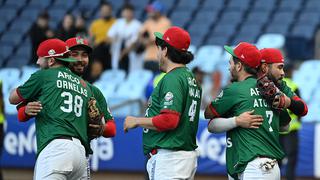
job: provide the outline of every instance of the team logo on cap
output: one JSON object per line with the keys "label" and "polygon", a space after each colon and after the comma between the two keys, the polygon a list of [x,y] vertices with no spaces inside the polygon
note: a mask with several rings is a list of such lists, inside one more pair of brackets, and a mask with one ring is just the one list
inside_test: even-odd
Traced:
{"label": "team logo on cap", "polygon": [[56,54],[56,53],[54,49],[50,49],[48,52],[48,53],[51,57],[52,55]]}
{"label": "team logo on cap", "polygon": [[77,44],[84,44],[84,40],[82,38],[78,37],[76,37],[76,40]]}

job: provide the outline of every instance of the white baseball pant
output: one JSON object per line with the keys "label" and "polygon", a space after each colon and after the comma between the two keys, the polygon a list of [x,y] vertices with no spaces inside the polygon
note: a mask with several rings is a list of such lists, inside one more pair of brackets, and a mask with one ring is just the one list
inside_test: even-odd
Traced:
{"label": "white baseball pant", "polygon": [[87,161],[84,147],[81,143],[80,140],[76,138],[71,139],[55,139],[50,142],[40,153],[36,161],[34,172],[34,180],[80,180],[89,179],[87,168]]}
{"label": "white baseball pant", "polygon": [[151,156],[147,163],[147,169],[149,176],[149,180],[193,180],[197,167],[197,151],[177,151],[162,149],[158,149],[156,154]]}

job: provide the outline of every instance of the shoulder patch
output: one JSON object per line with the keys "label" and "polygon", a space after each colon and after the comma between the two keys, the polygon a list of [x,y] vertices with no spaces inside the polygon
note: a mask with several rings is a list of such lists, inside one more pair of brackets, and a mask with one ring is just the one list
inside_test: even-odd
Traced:
{"label": "shoulder patch", "polygon": [[166,100],[164,101],[169,101],[173,99],[173,97],[174,97],[172,92],[167,92],[164,99]]}

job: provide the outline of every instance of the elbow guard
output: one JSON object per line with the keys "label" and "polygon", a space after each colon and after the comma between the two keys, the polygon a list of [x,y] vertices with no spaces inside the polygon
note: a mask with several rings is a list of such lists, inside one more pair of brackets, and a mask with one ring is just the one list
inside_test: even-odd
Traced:
{"label": "elbow guard", "polygon": [[156,127],[158,131],[162,132],[163,131],[173,130],[174,129],[178,126],[180,118],[180,114],[178,112],[166,110],[162,110],[160,114],[152,118],[152,122],[155,127]]}

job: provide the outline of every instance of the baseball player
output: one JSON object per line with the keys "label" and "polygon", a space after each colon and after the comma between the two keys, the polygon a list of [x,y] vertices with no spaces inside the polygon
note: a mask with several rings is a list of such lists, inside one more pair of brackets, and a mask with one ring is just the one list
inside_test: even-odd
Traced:
{"label": "baseball player", "polygon": [[39,57],[38,61],[48,65],[49,69],[43,69],[36,72],[22,85],[12,91],[9,98],[10,104],[17,104],[24,101],[32,101],[36,100],[40,101],[42,105],[42,109],[36,117],[37,159],[34,172],[34,179],[88,179],[86,154],[93,152],[90,148],[89,139],[87,135],[88,117],[87,105],[92,94],[92,91],[85,81],[75,74],[67,67],[69,62],[77,62],[72,58],[68,58],[69,51],[66,43],[58,39],[50,39],[41,43],[38,48],[37,53]]}
{"label": "baseball player", "polygon": [[[69,67],[71,71],[80,76],[82,76],[89,63],[89,55],[92,51],[92,49],[89,45],[87,40],[79,37],[75,37],[67,40],[66,42],[69,49],[71,51],[70,56],[79,61],[71,63]],[[116,133],[116,125],[111,114],[109,110],[105,99],[103,95],[99,89],[91,84],[87,83],[90,86],[95,98],[101,108],[100,111],[103,115],[106,122],[104,127],[94,124],[89,124],[89,137],[94,138],[100,136],[99,132],[104,129],[102,136],[106,137],[114,137]],[[18,107],[18,119],[23,122],[26,121],[32,117],[37,115],[41,111],[42,107],[41,103],[37,101],[33,102],[29,102],[26,106],[22,106]]]}
{"label": "baseball player", "polygon": [[[261,62],[261,54],[257,48],[251,44],[242,42],[233,49],[231,47],[225,46],[226,51],[232,55],[230,61],[230,71],[234,82],[225,88],[207,108],[205,112],[206,118],[218,118],[220,117],[227,118],[225,122],[218,127],[227,132],[227,151],[226,155],[227,161],[227,168],[230,179],[264,179],[269,180],[276,179],[280,179],[280,170],[277,161],[284,157],[284,153],[279,143],[279,133],[280,111],[273,109],[260,94],[257,87],[257,78],[256,80],[257,69]],[[254,112],[256,121],[247,124],[247,127],[240,123],[239,118],[232,118],[248,112],[252,113]],[[210,130],[210,126],[216,119],[210,121],[208,129]],[[263,121],[260,120],[263,116]]]}
{"label": "baseball player", "polygon": [[193,74],[186,66],[194,57],[188,50],[190,43],[190,37],[188,32],[178,27],[171,27],[163,34],[156,32],[156,44],[158,49],[157,54],[160,66],[160,70],[166,73],[154,90],[150,98],[145,117],[134,117],[130,116],[126,117],[124,124],[124,130],[126,131],[139,126],[144,128],[143,135],[143,144],[144,154],[148,156],[147,169],[150,180],[175,179],[193,179],[196,171],[197,164],[196,141],[196,137],[198,126],[201,97],[201,89]]}
{"label": "baseball player", "polygon": [[284,77],[284,59],[282,54],[280,50],[272,48],[265,48],[260,50],[262,57],[262,62],[261,66],[259,70],[260,72],[260,76],[266,75],[268,79],[272,80],[279,89],[285,96],[279,96],[283,98],[278,100],[274,102],[273,106],[282,108],[282,104],[290,110],[296,115],[301,117],[306,115],[308,111],[308,108],[305,102],[293,92],[283,79]]}

